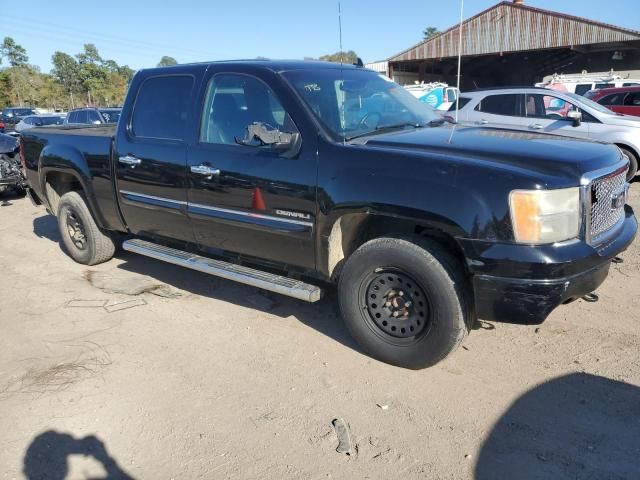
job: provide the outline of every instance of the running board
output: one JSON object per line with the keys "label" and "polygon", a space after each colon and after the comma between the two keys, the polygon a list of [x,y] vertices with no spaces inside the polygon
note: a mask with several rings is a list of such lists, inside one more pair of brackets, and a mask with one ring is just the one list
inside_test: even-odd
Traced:
{"label": "running board", "polygon": [[297,280],[226,262],[212,259],[138,239],[126,240],[121,246],[124,250],[139,254],[169,263],[248,285],[309,302],[317,302],[322,297],[322,291],[319,287]]}

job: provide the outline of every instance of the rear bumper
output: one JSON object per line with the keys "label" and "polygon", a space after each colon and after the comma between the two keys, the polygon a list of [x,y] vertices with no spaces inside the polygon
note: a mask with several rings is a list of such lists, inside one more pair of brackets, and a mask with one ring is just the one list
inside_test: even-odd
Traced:
{"label": "rear bumper", "polygon": [[460,241],[467,257],[468,267],[472,271],[476,313],[479,318],[490,320],[530,324],[540,324],[559,305],[581,297],[596,290],[606,279],[612,258],[627,248],[636,236],[637,224],[631,208],[627,206],[624,224],[616,236],[607,243],[595,248],[581,241],[574,241],[556,245],[532,246]]}

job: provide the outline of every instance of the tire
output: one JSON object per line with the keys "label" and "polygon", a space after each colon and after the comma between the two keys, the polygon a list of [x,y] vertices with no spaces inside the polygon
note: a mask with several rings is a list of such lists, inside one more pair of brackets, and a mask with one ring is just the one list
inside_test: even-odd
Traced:
{"label": "tire", "polygon": [[619,146],[620,150],[629,158],[630,162],[629,170],[627,176],[627,181],[630,182],[635,176],[638,170],[638,159],[635,153],[625,147]]}
{"label": "tire", "polygon": [[63,195],[59,201],[57,215],[59,229],[63,244],[67,252],[76,262],[87,265],[95,265],[106,261],[112,258],[115,252],[115,245],[111,237],[97,226],[88,208],[83,193],[72,191]]}
{"label": "tire", "polygon": [[[343,319],[350,333],[367,354],[389,364],[412,369],[420,369],[436,364],[458,348],[468,333],[473,316],[470,286],[458,261],[449,251],[436,242],[426,239],[378,238],[365,243],[352,254],[345,264],[338,283],[339,303]],[[392,310],[399,313],[400,317],[393,317]]]}

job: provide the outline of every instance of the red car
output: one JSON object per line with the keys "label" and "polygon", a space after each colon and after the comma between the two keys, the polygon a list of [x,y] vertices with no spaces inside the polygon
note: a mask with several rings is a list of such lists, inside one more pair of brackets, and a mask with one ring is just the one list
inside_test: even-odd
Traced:
{"label": "red car", "polygon": [[585,97],[604,106],[613,111],[618,113],[636,116],[640,116],[640,86],[612,88],[593,90],[586,93]]}

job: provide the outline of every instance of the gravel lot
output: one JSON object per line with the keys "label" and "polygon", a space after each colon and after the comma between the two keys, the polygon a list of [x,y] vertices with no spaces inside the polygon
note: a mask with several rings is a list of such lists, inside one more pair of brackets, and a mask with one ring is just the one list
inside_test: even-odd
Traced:
{"label": "gravel lot", "polygon": [[[579,301],[560,308],[540,327],[481,322],[460,350],[444,362],[426,371],[409,371],[378,363],[359,352],[341,324],[332,295],[313,306],[282,297],[265,297],[256,290],[126,253],[103,265],[89,268],[75,263],[60,249],[56,220],[22,198],[5,196],[0,206],[0,478],[94,478],[183,479],[206,478],[281,479],[369,478],[438,479],[638,479],[640,475],[640,241],[636,241],[599,290],[599,303]],[[350,432],[349,452],[339,454],[333,419],[343,419]],[[633,184],[631,203],[640,211],[640,183]]]}

